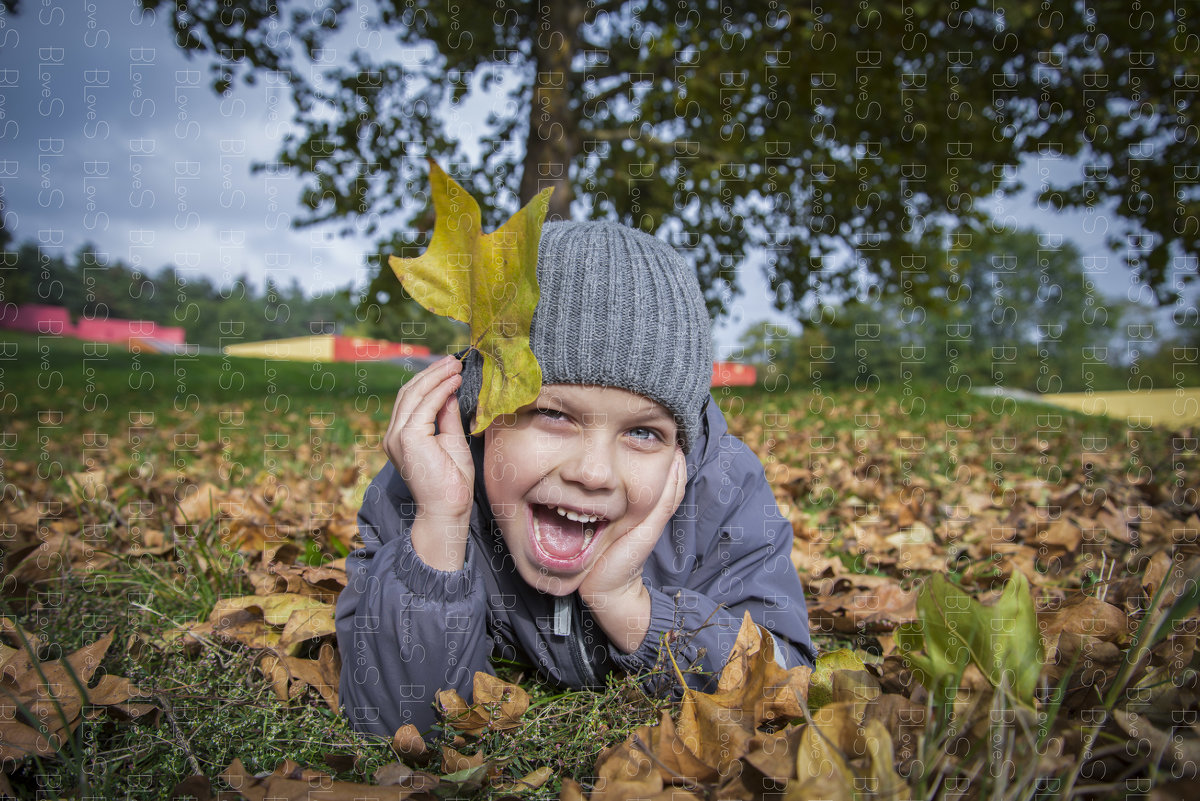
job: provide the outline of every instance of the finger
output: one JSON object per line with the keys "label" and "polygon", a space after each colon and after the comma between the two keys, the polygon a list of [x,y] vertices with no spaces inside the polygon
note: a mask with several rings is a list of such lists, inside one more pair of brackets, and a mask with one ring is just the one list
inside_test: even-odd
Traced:
{"label": "finger", "polygon": [[677,449],[675,458],[672,463],[668,477],[657,504],[652,508],[643,521],[632,529],[621,539],[628,541],[624,544],[633,552],[648,543],[651,547],[661,534],[663,529],[680,505],[686,489],[686,466],[682,451]]}
{"label": "finger", "polygon": [[447,402],[462,383],[461,375],[453,374],[444,378],[441,383],[432,386],[411,411],[407,419],[401,419],[402,427],[419,430],[429,436],[435,435],[434,423],[440,416]]}
{"label": "finger", "polygon": [[671,515],[673,515],[681,503],[686,491],[687,481],[687,477],[686,458],[683,453],[682,449],[677,448],[675,458],[672,467],[672,476],[670,480],[674,482],[673,493],[672,492],[673,501],[671,505]]}
{"label": "finger", "polygon": [[452,394],[445,399],[437,417],[438,437],[445,449],[450,452],[457,453],[469,452],[457,398]]}
{"label": "finger", "polygon": [[419,373],[403,387],[398,395],[396,405],[393,411],[392,426],[403,426],[426,397],[436,387],[452,375],[461,374],[462,364],[454,356],[446,356]]}

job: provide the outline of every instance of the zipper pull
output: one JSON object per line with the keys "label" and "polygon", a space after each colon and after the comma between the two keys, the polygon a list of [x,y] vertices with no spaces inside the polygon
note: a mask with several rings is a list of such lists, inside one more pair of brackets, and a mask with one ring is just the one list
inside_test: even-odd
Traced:
{"label": "zipper pull", "polygon": [[572,631],[572,609],[573,605],[569,596],[559,596],[555,598],[553,625],[553,633],[557,636],[567,637],[571,635]]}

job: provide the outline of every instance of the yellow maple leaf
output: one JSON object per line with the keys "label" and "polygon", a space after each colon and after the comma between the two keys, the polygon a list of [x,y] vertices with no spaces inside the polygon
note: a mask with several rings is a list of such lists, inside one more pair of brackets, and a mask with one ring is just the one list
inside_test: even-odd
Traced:
{"label": "yellow maple leaf", "polygon": [[428,248],[419,258],[390,257],[388,262],[407,292],[430,312],[469,324],[472,346],[482,357],[482,384],[472,433],[481,433],[497,415],[510,413],[536,399],[541,387],[541,370],[529,344],[530,328],[539,297],[536,272],[539,240],[552,188],[542,191],[495,232],[484,235],[478,203],[431,159],[431,182],[436,220]]}

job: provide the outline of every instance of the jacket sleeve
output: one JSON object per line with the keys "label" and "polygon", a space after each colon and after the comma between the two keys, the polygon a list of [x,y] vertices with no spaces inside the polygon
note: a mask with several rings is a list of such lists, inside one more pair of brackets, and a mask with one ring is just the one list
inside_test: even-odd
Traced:
{"label": "jacket sleeve", "polygon": [[[668,642],[680,667],[696,664],[709,676],[718,675],[729,655],[745,612],[772,634],[777,661],[786,668],[814,663],[816,654],[810,638],[806,605],[799,576],[790,559],[793,536],[792,526],[781,514],[759,460],[743,442],[725,432],[723,418],[714,423],[711,410],[709,420],[715,434],[691,479],[680,508],[656,551],[658,570],[646,572],[645,579],[651,598],[651,621],[648,634],[639,649],[628,655],[611,648],[613,659],[628,672],[641,672],[656,666],[663,643]],[[698,688],[705,688],[709,677],[692,675],[688,681]]]}
{"label": "jacket sleeve", "polygon": [[487,670],[491,643],[487,633],[486,585],[479,573],[480,554],[470,545],[463,570],[451,572],[436,570],[422,561],[412,548],[411,527],[415,511],[410,494],[392,465],[388,464],[369,487],[358,517],[359,533],[365,547],[347,557],[347,586],[339,596],[336,609],[336,635],[341,656],[340,701],[351,724],[357,730],[391,737],[399,727],[409,722],[425,733],[436,720],[432,703],[438,690],[453,688],[469,699],[475,670]]}

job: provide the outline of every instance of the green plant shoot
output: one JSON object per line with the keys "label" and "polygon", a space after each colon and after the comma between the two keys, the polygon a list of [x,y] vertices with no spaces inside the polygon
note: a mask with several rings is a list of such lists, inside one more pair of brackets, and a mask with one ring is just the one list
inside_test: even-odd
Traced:
{"label": "green plant shoot", "polygon": [[922,586],[917,599],[918,621],[899,626],[895,634],[897,647],[913,669],[917,679],[936,697],[942,692],[954,693],[968,664],[973,662],[994,687],[1004,684],[1015,699],[1032,707],[1043,660],[1043,651],[1029,584],[1022,574],[1015,572],[995,605],[984,606],[939,574],[932,575]]}

